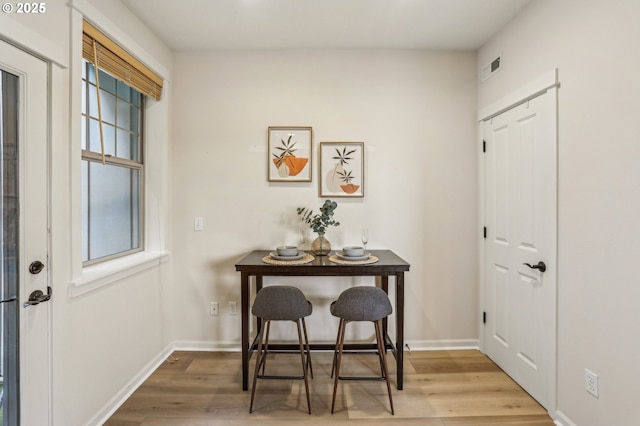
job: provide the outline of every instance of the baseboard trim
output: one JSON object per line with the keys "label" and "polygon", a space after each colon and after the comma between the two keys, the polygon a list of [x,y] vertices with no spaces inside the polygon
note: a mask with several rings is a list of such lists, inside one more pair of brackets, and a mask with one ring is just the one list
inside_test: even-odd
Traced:
{"label": "baseboard trim", "polygon": [[189,351],[210,351],[233,352],[241,352],[241,345],[237,342],[222,342],[200,341],[175,341],[173,347],[174,345],[174,350]]}
{"label": "baseboard trim", "polygon": [[451,340],[434,340],[412,341],[405,341],[405,351],[411,351],[448,350],[465,350],[474,349],[479,350],[479,339],[453,339]]}
{"label": "baseboard trim", "polygon": [[574,422],[569,419],[564,413],[559,410],[557,410],[555,414],[554,424],[558,426],[577,426]]}
{"label": "baseboard trim", "polygon": [[[479,339],[453,339],[451,340],[439,340],[405,341],[405,351],[451,350],[460,350],[479,349]],[[234,352],[239,352],[241,349],[237,342],[218,342],[196,341],[178,341],[174,343],[174,350],[195,351],[211,351]]]}
{"label": "baseboard trim", "polygon": [[95,426],[103,425],[115,412],[142,384],[174,351],[174,344],[171,344],[166,347],[155,357],[106,404],[95,416],[86,423],[86,425]]}

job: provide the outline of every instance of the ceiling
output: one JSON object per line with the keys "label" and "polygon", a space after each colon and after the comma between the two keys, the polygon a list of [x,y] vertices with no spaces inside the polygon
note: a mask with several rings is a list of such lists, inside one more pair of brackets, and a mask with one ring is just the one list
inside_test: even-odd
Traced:
{"label": "ceiling", "polygon": [[150,29],[174,51],[193,51],[227,49],[406,49],[476,50],[480,47],[527,5],[531,0],[122,0]]}

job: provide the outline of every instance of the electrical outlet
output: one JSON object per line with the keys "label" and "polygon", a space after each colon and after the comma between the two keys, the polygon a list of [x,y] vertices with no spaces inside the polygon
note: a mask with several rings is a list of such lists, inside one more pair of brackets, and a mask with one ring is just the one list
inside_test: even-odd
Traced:
{"label": "electrical outlet", "polygon": [[585,368],[585,386],[587,391],[598,399],[599,396],[598,376],[590,370],[586,369]]}
{"label": "electrical outlet", "polygon": [[237,302],[235,301],[230,301],[228,305],[230,315],[237,315]]}
{"label": "electrical outlet", "polygon": [[210,316],[217,316],[219,312],[219,306],[218,302],[210,302]]}
{"label": "electrical outlet", "polygon": [[195,217],[194,220],[194,230],[197,231],[203,231],[204,227],[203,217]]}

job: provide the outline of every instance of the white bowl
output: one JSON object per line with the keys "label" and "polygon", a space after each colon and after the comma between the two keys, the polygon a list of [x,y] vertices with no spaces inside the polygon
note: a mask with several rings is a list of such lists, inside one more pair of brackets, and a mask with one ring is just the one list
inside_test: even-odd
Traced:
{"label": "white bowl", "polygon": [[344,256],[353,257],[359,257],[364,256],[365,252],[363,247],[357,246],[348,246],[343,248],[343,254]]}
{"label": "white bowl", "polygon": [[295,246],[280,246],[276,248],[278,256],[294,256],[298,255],[298,248]]}

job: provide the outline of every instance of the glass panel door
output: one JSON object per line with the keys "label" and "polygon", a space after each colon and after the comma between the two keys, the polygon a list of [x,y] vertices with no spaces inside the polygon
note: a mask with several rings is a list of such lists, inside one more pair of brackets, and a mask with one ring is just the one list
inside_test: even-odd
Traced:
{"label": "glass panel door", "polygon": [[2,425],[50,425],[52,416],[51,355],[52,340],[50,304],[43,299],[36,304],[28,303],[29,298],[44,294],[52,295],[48,261],[49,234],[48,229],[49,205],[48,120],[48,64],[27,52],[0,40],[0,146],[2,157],[0,173],[3,217],[0,223],[2,235],[0,302],[2,361],[0,375],[2,379]]}
{"label": "glass panel door", "polygon": [[0,70],[0,149],[2,160],[0,164],[0,181],[2,189],[2,219],[0,226],[2,237],[0,275],[1,279],[0,294],[0,318],[1,347],[0,368],[0,421],[2,425],[19,425],[18,361],[19,363],[18,348],[19,314],[17,296],[19,292],[18,262],[19,254],[19,188],[18,165],[18,77]]}

